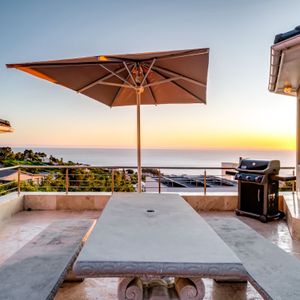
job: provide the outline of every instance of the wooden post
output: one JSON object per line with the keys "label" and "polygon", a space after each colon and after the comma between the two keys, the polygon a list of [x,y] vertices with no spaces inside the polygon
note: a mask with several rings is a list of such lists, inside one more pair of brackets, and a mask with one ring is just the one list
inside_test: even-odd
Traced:
{"label": "wooden post", "polygon": [[18,168],[17,181],[17,185],[18,197],[20,195],[21,189],[20,185],[21,181],[21,172],[20,168]]}
{"label": "wooden post", "polygon": [[204,170],[204,195],[206,195],[207,184],[206,181],[207,177],[206,170]]}
{"label": "wooden post", "polygon": [[158,173],[158,193],[161,193],[161,172],[159,168]]}
{"label": "wooden post", "polygon": [[[293,181],[292,184],[292,192],[295,192],[296,188],[295,190],[296,181]],[[295,170],[293,170],[293,176],[295,176]]]}
{"label": "wooden post", "polygon": [[112,173],[111,174],[112,178],[111,183],[111,191],[113,194],[114,190],[114,169],[112,169]]}
{"label": "wooden post", "polygon": [[69,185],[69,170],[67,167],[65,175],[66,176],[65,181],[65,189],[66,195],[68,195]]}

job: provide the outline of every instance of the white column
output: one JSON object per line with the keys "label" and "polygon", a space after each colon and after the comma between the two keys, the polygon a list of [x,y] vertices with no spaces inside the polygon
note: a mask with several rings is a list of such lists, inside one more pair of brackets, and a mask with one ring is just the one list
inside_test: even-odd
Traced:
{"label": "white column", "polygon": [[296,124],[296,166],[297,184],[297,191],[299,190],[300,184],[300,144],[300,89],[298,89],[297,96],[297,102],[296,109],[297,113]]}
{"label": "white column", "polygon": [[137,93],[137,164],[138,168],[137,172],[138,178],[138,184],[137,189],[138,193],[142,192],[141,184],[142,180],[141,158],[141,139],[140,134],[141,136],[140,129],[140,113],[141,97],[141,93],[139,90]]}

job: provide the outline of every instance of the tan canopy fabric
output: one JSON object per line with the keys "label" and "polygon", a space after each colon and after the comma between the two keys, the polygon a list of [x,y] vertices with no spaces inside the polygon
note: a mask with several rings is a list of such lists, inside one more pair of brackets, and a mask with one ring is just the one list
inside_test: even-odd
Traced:
{"label": "tan canopy fabric", "polygon": [[136,99],[135,90],[129,87],[134,86],[133,78],[135,80],[137,76],[144,77],[149,70],[147,78],[143,81],[144,91],[141,97],[141,104],[195,103],[205,103],[206,99],[206,89],[209,49],[196,49],[192,50],[171,51],[150,53],[115,55],[105,55],[81,58],[39,62],[16,64],[8,64],[7,67],[18,69],[38,77],[69,88],[75,91],[97,100],[109,106],[136,105]]}
{"label": "tan canopy fabric", "polygon": [[140,142],[140,105],[153,104],[206,103],[206,91],[209,56],[209,48],[197,49],[146,53],[110,55],[102,55],[90,57],[38,62],[13,64],[7,64],[7,68],[15,68],[51,82],[64,86],[112,107],[114,106],[137,105],[137,133],[138,155],[138,191],[141,191],[141,165]]}
{"label": "tan canopy fabric", "polygon": [[4,120],[0,119],[0,133],[14,132],[13,131],[13,130],[9,122],[9,121]]}

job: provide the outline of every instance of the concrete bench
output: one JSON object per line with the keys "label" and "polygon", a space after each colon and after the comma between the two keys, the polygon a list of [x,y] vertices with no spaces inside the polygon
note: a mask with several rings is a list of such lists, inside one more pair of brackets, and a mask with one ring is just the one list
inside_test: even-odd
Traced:
{"label": "concrete bench", "polygon": [[209,224],[225,242],[232,249],[242,262],[249,275],[249,281],[265,299],[287,300],[300,299],[300,261],[296,258],[282,250],[242,222],[233,218],[213,218],[206,220]]}
{"label": "concrete bench", "polygon": [[50,225],[33,239],[4,262],[0,267],[0,300],[22,300],[26,299],[35,300],[53,299],[53,298],[64,279],[67,273],[71,268],[73,263],[82,247],[83,243],[92,227],[94,221],[90,220],[68,220],[55,222]]}

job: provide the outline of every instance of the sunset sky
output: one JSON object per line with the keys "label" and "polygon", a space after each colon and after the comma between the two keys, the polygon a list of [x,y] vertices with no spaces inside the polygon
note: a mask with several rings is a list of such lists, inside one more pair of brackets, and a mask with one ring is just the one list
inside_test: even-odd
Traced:
{"label": "sunset sky", "polygon": [[15,129],[14,133],[0,135],[0,146],[125,147],[135,148],[136,142],[136,107],[110,108],[87,97],[13,69],[6,69],[5,64],[10,63],[78,57],[96,55],[210,47],[210,58],[207,97],[207,104],[167,105],[142,107],[142,147],[154,148],[281,149],[295,149],[296,99],[268,92],[270,48],[276,34],[290,30],[299,24],[300,0],[279,0],[217,0],[179,1],[175,0],[155,1],[74,1],[69,0],[33,1],[0,1],[0,118],[9,120]]}

